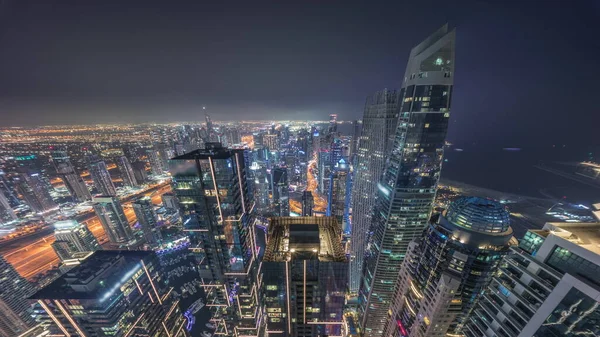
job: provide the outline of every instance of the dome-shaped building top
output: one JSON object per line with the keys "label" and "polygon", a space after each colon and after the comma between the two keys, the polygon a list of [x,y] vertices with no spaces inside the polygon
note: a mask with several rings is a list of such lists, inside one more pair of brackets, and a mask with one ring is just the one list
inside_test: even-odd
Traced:
{"label": "dome-shaped building top", "polygon": [[444,214],[445,218],[454,225],[478,232],[485,233],[506,233],[510,228],[510,215],[503,205],[493,200],[477,197],[461,197],[452,203]]}

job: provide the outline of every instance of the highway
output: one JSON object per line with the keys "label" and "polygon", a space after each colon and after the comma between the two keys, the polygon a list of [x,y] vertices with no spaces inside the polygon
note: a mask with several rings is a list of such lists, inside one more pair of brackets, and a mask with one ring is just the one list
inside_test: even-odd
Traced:
{"label": "highway", "polygon": [[[307,168],[307,186],[306,190],[311,191],[314,199],[314,211],[322,213],[326,212],[327,204],[327,199],[317,192],[317,181],[315,176],[313,170],[316,170],[316,159],[312,159],[314,160],[309,161]],[[302,215],[302,205],[301,201],[296,200],[289,198],[290,206],[290,211]]]}
{"label": "highway", "polygon": [[[30,279],[41,273],[45,272],[58,264],[59,260],[51,246],[55,239],[51,227],[35,234],[23,238],[16,243],[10,242],[0,247],[0,252],[8,262],[12,264],[19,273],[24,277]],[[89,229],[101,244],[106,243],[108,240],[99,220],[94,213],[92,213],[76,220],[86,224]],[[145,195],[150,196],[155,205],[160,204],[162,194],[172,191],[170,186],[167,182],[166,184],[158,185],[145,191]],[[123,199],[124,212],[131,225],[136,222],[134,211],[130,206],[134,195]]]}

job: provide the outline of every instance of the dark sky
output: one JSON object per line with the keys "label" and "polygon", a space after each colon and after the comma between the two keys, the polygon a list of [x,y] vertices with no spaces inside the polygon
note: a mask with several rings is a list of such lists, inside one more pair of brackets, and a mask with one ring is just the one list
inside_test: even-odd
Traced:
{"label": "dark sky", "polygon": [[600,103],[597,83],[600,79],[600,4],[597,0],[415,1],[364,2],[315,0],[262,2],[196,1],[54,1],[0,0],[0,125],[17,125],[106,122],[190,121],[202,119],[201,106],[206,105],[215,119],[326,119],[329,113],[338,113],[343,120],[360,118],[366,96],[379,89],[399,87],[410,48],[446,22],[457,28],[456,70],[450,139],[459,143],[480,142],[516,146],[557,142],[572,144],[598,143]]}

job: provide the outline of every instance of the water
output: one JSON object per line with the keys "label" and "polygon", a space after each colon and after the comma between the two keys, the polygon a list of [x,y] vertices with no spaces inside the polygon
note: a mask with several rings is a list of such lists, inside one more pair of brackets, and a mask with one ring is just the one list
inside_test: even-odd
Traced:
{"label": "water", "polygon": [[565,148],[555,148],[531,150],[523,149],[519,151],[507,151],[500,148],[492,150],[486,149],[471,149],[465,148],[461,153],[450,147],[446,152],[444,165],[442,171],[442,179],[448,179],[499,191],[533,197],[551,197],[555,199],[565,199],[571,202],[589,204],[595,202],[600,202],[600,187],[594,187],[536,168],[535,165],[544,164],[569,173],[573,173],[573,167],[565,164],[579,162],[586,159],[585,154]]}

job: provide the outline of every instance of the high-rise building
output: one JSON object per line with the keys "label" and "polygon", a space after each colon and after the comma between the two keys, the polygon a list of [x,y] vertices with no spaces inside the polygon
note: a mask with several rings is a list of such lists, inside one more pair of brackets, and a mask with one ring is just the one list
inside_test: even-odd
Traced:
{"label": "high-rise building", "polygon": [[253,219],[251,215],[252,196],[248,192],[244,154],[244,150],[222,148],[220,143],[207,143],[204,148],[174,158],[170,161],[173,189],[178,198],[184,231],[190,239],[190,249],[196,253],[201,263],[199,267],[201,276],[206,282],[205,290],[216,327],[216,333],[230,334],[256,335],[260,334],[261,313],[257,310],[257,299],[256,295],[258,259],[255,239]]}
{"label": "high-rise building", "polygon": [[73,198],[80,202],[91,200],[91,195],[85,183],[79,174],[75,170],[66,151],[54,151],[52,154],[52,161],[57,173],[62,179]]}
{"label": "high-rise building", "polygon": [[53,200],[42,177],[39,173],[34,173],[30,174],[26,173],[21,173],[15,180],[18,192],[24,198],[26,202],[34,212],[41,213],[57,208],[56,204]]}
{"label": "high-rise building", "polygon": [[442,213],[436,223],[429,224],[421,237],[411,242],[399,274],[396,291],[391,308],[391,316],[384,332],[384,336],[403,336],[420,337],[460,335],[463,326],[467,323],[479,300],[480,294],[487,286],[498,269],[499,263],[508,252],[510,245],[517,245],[510,223],[510,216],[503,205],[492,200],[475,197],[462,197],[451,204],[447,210]]}
{"label": "high-rise building", "polygon": [[93,197],[94,206],[93,207],[109,239],[113,243],[124,243],[133,239],[133,234],[129,225],[129,223],[126,217],[121,204],[117,198],[113,196],[103,196],[99,195]]}
{"label": "high-rise building", "polygon": [[140,184],[142,184],[148,181],[148,179],[146,171],[146,163],[142,161],[137,161],[132,163],[132,167],[135,179]]}
{"label": "high-rise building", "polygon": [[138,185],[137,179],[136,178],[132,167],[127,157],[125,156],[119,156],[116,161],[123,181],[124,186],[134,187]]}
{"label": "high-rise building", "polygon": [[275,152],[280,150],[280,139],[277,134],[264,134],[263,137],[264,146],[268,148],[270,151],[274,151]]}
{"label": "high-rise building", "polygon": [[494,336],[511,337],[528,337],[563,336],[567,337],[600,335],[600,327],[597,323],[600,319],[600,286],[597,281],[600,270],[600,223],[546,223],[542,230],[529,230],[517,246],[511,247],[511,252],[501,261],[499,270],[481,296],[476,308],[461,332],[467,337],[490,337]]}
{"label": "high-rise building", "polygon": [[2,190],[1,188],[0,190],[0,225],[11,222],[17,220],[17,217],[9,203],[8,199],[7,199]]}
{"label": "high-rise building", "polygon": [[280,216],[289,216],[290,209],[289,202],[289,183],[288,179],[287,170],[285,167],[277,167],[272,170],[272,185],[273,207],[274,213]]}
{"label": "high-rise building", "polygon": [[362,128],[354,162],[352,196],[352,213],[349,290],[351,294],[358,294],[364,258],[370,227],[377,188],[377,184],[383,172],[386,157],[392,146],[398,119],[398,92],[385,90],[377,93],[367,98],[362,121]]}
{"label": "high-rise building", "polygon": [[336,133],[337,131],[337,114],[330,114],[329,117],[329,121],[328,132],[329,134]]}
{"label": "high-rise building", "polygon": [[48,323],[51,335],[80,336],[163,336],[180,337],[189,336],[185,327],[185,319],[178,307],[176,299],[165,285],[160,264],[154,252],[150,251],[105,251],[98,251],[33,295],[31,299],[37,301],[39,321]]}
{"label": "high-rise building", "polygon": [[152,201],[150,197],[142,197],[132,203],[132,206],[137,219],[141,227],[146,243],[153,245],[160,243],[162,239],[160,228],[157,227],[157,218]]}
{"label": "high-rise building", "polygon": [[35,287],[25,279],[19,275],[17,271],[0,255],[0,336],[7,337],[18,336],[26,331],[35,325],[35,321],[32,317],[33,311],[27,298],[35,292]]}
{"label": "high-rise building", "polygon": [[93,181],[95,187],[99,194],[110,196],[116,196],[116,189],[113,183],[105,162],[102,159],[95,155],[91,155],[87,157],[89,171]]}
{"label": "high-rise building", "polygon": [[345,159],[341,158],[334,167],[331,176],[331,182],[328,197],[327,216],[334,216],[338,222],[342,227],[342,231],[346,234],[349,230],[348,225],[349,213],[349,189],[351,185],[350,178],[350,167]]}
{"label": "high-rise building", "polygon": [[[54,222],[54,233],[56,242],[67,242],[69,245],[71,253],[82,252],[92,252],[101,249],[101,247],[97,240],[85,224],[81,224],[74,220],[66,220],[62,221]],[[67,247],[62,244],[57,244],[57,249],[63,249]]]}
{"label": "high-rise building", "polygon": [[355,158],[357,154],[358,150],[360,135],[361,137],[362,125],[362,121],[358,120],[354,120],[352,123],[353,130],[349,150],[349,154],[350,162],[353,163],[355,162]]}
{"label": "high-rise building", "polygon": [[411,51],[399,97],[401,104],[394,144],[390,152],[382,178],[378,184],[377,202],[373,214],[371,243],[368,248],[359,297],[359,313],[362,327],[366,337],[382,336],[396,281],[396,277],[411,241],[420,236],[430,219],[443,159],[443,154],[450,113],[454,64],[454,49],[455,33],[445,25]]}
{"label": "high-rise building", "polygon": [[214,142],[218,141],[218,135],[215,129],[214,128],[210,115],[207,113],[205,113],[206,129],[206,137],[204,141],[205,143]]}
{"label": "high-rise building", "polygon": [[165,208],[172,211],[177,211],[179,207],[178,202],[176,196],[172,193],[164,193],[161,197],[162,203]]}
{"label": "high-rise building", "polygon": [[269,237],[262,264],[262,291],[266,328],[267,332],[274,333],[284,337],[344,336],[343,313],[347,288],[347,259],[341,244],[341,229],[334,217],[277,217],[269,219]]}
{"label": "high-rise building", "polygon": [[331,169],[332,167],[330,164],[331,153],[327,150],[319,150],[317,160],[318,176],[318,191],[325,196],[329,189]]}
{"label": "high-rise building", "polygon": [[313,216],[314,202],[314,198],[311,191],[306,190],[303,192],[302,199],[302,216]]}
{"label": "high-rise building", "polygon": [[165,169],[163,165],[163,160],[162,162],[161,156],[158,150],[154,148],[149,148],[151,149],[146,149],[146,156],[150,165],[151,170],[152,174],[156,175],[160,175],[164,173]]}

